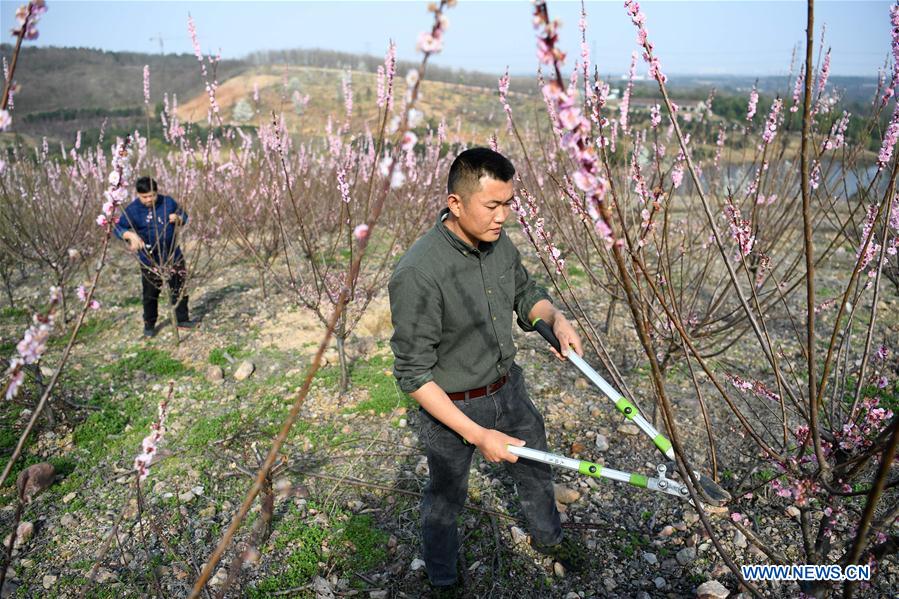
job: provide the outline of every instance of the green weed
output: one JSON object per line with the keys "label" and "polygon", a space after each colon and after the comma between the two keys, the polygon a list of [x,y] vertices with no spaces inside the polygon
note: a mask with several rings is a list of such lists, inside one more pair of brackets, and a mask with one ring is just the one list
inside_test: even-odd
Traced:
{"label": "green weed", "polygon": [[616,540],[615,544],[617,549],[627,557],[633,557],[638,549],[648,545],[648,539],[643,535],[632,531],[622,530],[615,531]]}
{"label": "green weed", "polygon": [[[369,391],[369,399],[361,402],[354,406],[345,409],[343,413],[357,413],[371,410],[378,414],[386,414],[399,407],[412,408],[417,404],[405,394],[400,391],[393,376],[390,372],[393,365],[393,359],[382,356],[375,356],[368,360],[356,363],[350,373],[351,386],[364,388]],[[334,371],[336,386],[337,374],[335,367]]]}
{"label": "green weed", "polygon": [[245,357],[250,353],[249,351],[236,344],[232,344],[225,348],[216,348],[210,351],[208,358],[208,362],[213,365],[216,365],[224,368],[228,366],[230,362],[226,357],[226,354],[235,360]]}
{"label": "green weed", "polygon": [[[111,320],[98,317],[94,317],[85,320],[79,329],[77,340],[82,343],[95,338],[104,330],[111,326]],[[69,341],[72,329],[71,326],[69,329],[65,329],[50,339],[49,346],[55,348],[64,348]]]}
{"label": "green weed", "polygon": [[290,548],[289,554],[279,563],[279,573],[264,579],[253,589],[246,589],[250,598],[268,597],[276,591],[299,586],[306,583],[319,569],[318,563],[323,560],[322,549],[322,542],[328,538],[328,532],[320,527],[306,524],[303,520],[302,515],[296,507],[292,507],[281,524],[278,537],[273,542],[275,549],[281,551]]}
{"label": "green weed", "polygon": [[[388,535],[375,527],[372,517],[368,515],[347,515],[339,510],[333,516],[333,525],[326,529],[306,523],[298,508],[293,506],[277,526],[278,533],[272,543],[274,550],[287,553],[286,558],[282,559],[279,573],[264,579],[253,589],[248,589],[248,596],[254,598],[270,597],[274,591],[304,585],[319,571],[320,563],[329,561],[342,570],[367,571],[384,562],[387,557],[386,547]],[[325,556],[321,546],[326,542],[330,550],[329,556]]]}
{"label": "green weed", "polygon": [[0,317],[5,318],[16,319],[28,316],[30,312],[24,308],[7,306],[0,310]]}
{"label": "green weed", "polygon": [[150,348],[138,348],[127,356],[112,364],[101,368],[102,371],[114,374],[122,373],[130,375],[138,371],[142,371],[148,374],[163,377],[171,377],[180,376],[192,372],[183,363],[171,357],[166,351]]}
{"label": "green weed", "polygon": [[213,442],[227,437],[235,431],[240,420],[240,412],[236,411],[227,412],[213,417],[201,419],[194,423],[184,438],[186,445],[192,449],[202,449],[207,447]]}
{"label": "green weed", "polygon": [[342,538],[344,549],[348,551],[338,560],[344,567],[351,567],[356,570],[365,571],[370,570],[385,560],[387,556],[386,550],[388,535],[375,527],[372,517],[368,515],[354,515],[349,518],[340,534]]}
{"label": "green weed", "polygon": [[142,298],[138,296],[131,296],[121,300],[118,305],[122,307],[136,306],[142,304]]}
{"label": "green weed", "polygon": [[98,460],[103,456],[110,455],[114,449],[121,447],[124,441],[120,436],[116,443],[116,437],[122,433],[128,424],[132,425],[136,435],[144,434],[143,428],[149,423],[149,418],[143,415],[146,407],[143,401],[136,397],[128,397],[115,402],[111,400],[103,402],[99,411],[93,412],[73,431],[73,441],[78,448],[87,452],[92,459]]}

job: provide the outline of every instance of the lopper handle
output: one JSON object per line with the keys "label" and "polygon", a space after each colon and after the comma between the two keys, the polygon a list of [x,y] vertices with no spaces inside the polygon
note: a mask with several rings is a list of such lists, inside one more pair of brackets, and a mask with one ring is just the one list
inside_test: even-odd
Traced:
{"label": "lopper handle", "polygon": [[562,351],[560,342],[554,333],[549,324],[539,318],[534,321],[533,325],[542,337],[555,348],[558,353]]}

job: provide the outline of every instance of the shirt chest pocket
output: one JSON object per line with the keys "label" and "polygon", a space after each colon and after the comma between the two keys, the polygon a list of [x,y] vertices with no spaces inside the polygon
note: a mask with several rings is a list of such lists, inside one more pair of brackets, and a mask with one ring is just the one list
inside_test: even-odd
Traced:
{"label": "shirt chest pocket", "polygon": [[515,266],[514,264],[509,267],[502,270],[498,280],[498,285],[500,293],[500,297],[506,306],[513,307],[515,295]]}

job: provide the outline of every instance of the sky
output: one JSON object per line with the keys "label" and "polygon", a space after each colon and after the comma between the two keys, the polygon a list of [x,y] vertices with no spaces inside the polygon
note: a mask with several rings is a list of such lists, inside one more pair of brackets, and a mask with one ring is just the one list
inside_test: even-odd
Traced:
{"label": "sky", "polygon": [[[238,58],[257,50],[297,48],[320,48],[382,56],[390,39],[396,40],[400,59],[417,60],[415,42],[419,32],[430,28],[432,20],[425,1],[224,1],[46,0],[49,9],[39,24],[38,46],[76,46],[118,51],[192,53],[186,25],[188,13],[194,18],[204,53],[218,53],[227,58]],[[719,0],[715,1],[651,0],[641,3],[649,36],[667,74],[722,75],[781,75],[789,73],[793,48],[803,53],[806,17],[804,1]],[[489,1],[461,0],[446,13],[450,23],[443,52],[433,60],[436,65],[497,73],[508,67],[513,74],[531,74],[536,70],[535,39],[531,21],[532,3],[524,0]],[[820,39],[821,25],[826,25],[825,45],[832,48],[831,75],[874,76],[890,53],[889,1],[847,0],[819,1],[815,3],[816,45]],[[620,0],[587,3],[588,37],[593,60],[604,74],[624,74],[628,69],[631,52],[637,49],[635,31]],[[579,54],[580,35],[578,28],[580,1],[549,2],[550,17],[562,19],[561,45],[569,54],[568,67]],[[24,1],[0,0],[0,32],[12,28],[16,7]],[[638,72],[646,74],[640,63]]]}

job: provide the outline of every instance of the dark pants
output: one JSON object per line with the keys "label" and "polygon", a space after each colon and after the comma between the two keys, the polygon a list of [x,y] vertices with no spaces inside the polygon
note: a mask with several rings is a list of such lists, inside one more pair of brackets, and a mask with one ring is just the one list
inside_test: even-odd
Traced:
{"label": "dark pants", "polygon": [[[457,578],[456,565],[459,544],[457,518],[463,508],[467,495],[470,464],[475,447],[464,443],[460,436],[422,410],[421,438],[426,448],[430,475],[421,503],[423,557],[430,582],[436,586],[453,584]],[[488,429],[495,429],[525,441],[527,447],[545,451],[547,447],[544,420],[528,396],[520,366],[513,364],[506,383],[497,393],[454,403],[458,408],[476,423]],[[502,462],[515,481],[522,508],[534,542],[545,545],[554,545],[561,541],[562,533],[559,515],[555,504],[551,470],[548,465],[523,459],[515,463]]]}
{"label": "dark pants", "polygon": [[[143,314],[145,328],[151,328],[155,327],[158,315],[158,301],[163,285],[163,280],[161,276],[142,264],[141,272]],[[183,285],[186,272],[184,261],[180,260],[170,267],[167,267],[168,273],[167,283],[171,291],[171,304],[177,304],[175,309],[177,322],[189,322],[188,299],[186,295],[179,299]]]}

